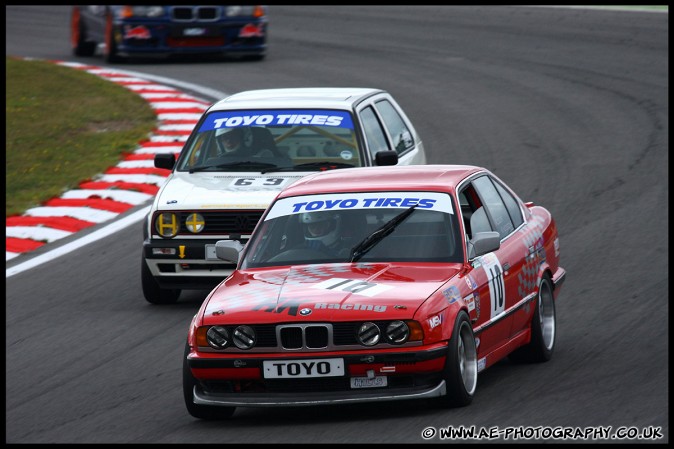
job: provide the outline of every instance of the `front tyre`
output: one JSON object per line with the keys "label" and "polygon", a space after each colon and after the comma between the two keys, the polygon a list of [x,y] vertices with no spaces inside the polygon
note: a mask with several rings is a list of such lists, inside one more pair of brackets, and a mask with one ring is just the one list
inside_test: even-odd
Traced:
{"label": "front tyre", "polygon": [[545,362],[551,359],[554,349],[556,333],[556,316],[552,284],[549,276],[546,273],[541,280],[539,286],[535,309],[532,317],[531,328],[531,339],[530,343],[514,351],[510,356],[513,361],[522,362]]}
{"label": "front tyre", "polygon": [[473,333],[469,318],[465,311],[460,311],[456,318],[451,338],[448,344],[447,357],[443,376],[446,383],[447,395],[440,398],[441,404],[446,407],[462,407],[471,403],[476,390],[477,380],[477,350]]}
{"label": "front tyre", "polygon": [[222,406],[211,406],[196,404],[194,402],[193,390],[198,381],[192,374],[187,361],[187,356],[189,353],[189,345],[186,343],[183,359],[183,392],[186,407],[190,415],[196,418],[207,420],[221,420],[229,418],[234,414],[236,407]]}
{"label": "front tyre", "polygon": [[146,300],[153,304],[172,304],[177,302],[181,291],[178,289],[162,289],[156,281],[150,270],[144,257],[142,257],[141,264],[141,280],[143,293]]}
{"label": "front tyre", "polygon": [[125,58],[120,57],[118,53],[117,45],[114,34],[114,28],[113,23],[112,12],[106,16],[105,41],[105,48],[104,53],[105,61],[109,63],[117,63],[124,62]]}
{"label": "front tyre", "polygon": [[88,41],[87,40],[86,28],[81,18],[81,14],[79,8],[75,6],[72,11],[71,22],[71,44],[73,55],[81,57],[88,57],[94,55],[97,47],[97,43]]}

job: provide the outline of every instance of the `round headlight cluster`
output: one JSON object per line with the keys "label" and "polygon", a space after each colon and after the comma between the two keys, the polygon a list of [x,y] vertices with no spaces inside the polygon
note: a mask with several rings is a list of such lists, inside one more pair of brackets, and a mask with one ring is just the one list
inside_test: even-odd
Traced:
{"label": "round headlight cluster", "polygon": [[366,346],[372,346],[378,343],[381,338],[381,332],[378,326],[374,323],[370,322],[366,322],[361,325],[358,330],[356,337],[359,343]]}
{"label": "round headlight cluster", "polygon": [[[154,226],[157,233],[164,238],[173,238],[179,233],[181,226],[180,217],[177,213],[169,212],[163,212],[156,215],[154,222]],[[195,212],[187,215],[184,224],[186,229],[193,234],[201,233],[205,227],[205,220],[204,216]]]}
{"label": "round headlight cluster", "polygon": [[241,325],[236,327],[231,334],[227,328],[223,326],[211,326],[206,333],[206,338],[209,345],[210,346],[215,349],[225,349],[232,344],[238,348],[244,350],[250,349],[255,346],[256,340],[256,335],[255,331],[252,327],[245,325]]}
{"label": "round headlight cluster", "polygon": [[167,238],[171,238],[177,235],[180,228],[178,217],[175,213],[164,212],[157,215],[155,219],[155,228],[158,234],[162,237]]}
{"label": "round headlight cluster", "polygon": [[205,226],[205,222],[204,218],[201,214],[197,213],[192,213],[187,216],[185,223],[188,230],[189,231],[196,234],[202,231]]}
{"label": "round headlight cluster", "polygon": [[244,349],[244,350],[252,348],[256,342],[256,335],[254,329],[249,326],[243,325],[236,328],[233,333],[233,337],[234,345],[240,349]]}
{"label": "round headlight cluster", "polygon": [[[409,340],[410,334],[410,330],[406,322],[397,320],[387,324],[384,333],[385,341],[391,344],[398,345],[404,344]],[[382,332],[377,324],[371,322],[367,322],[360,325],[356,334],[356,339],[361,345],[368,346],[374,346],[382,340]]]}
{"label": "round headlight cluster", "polygon": [[401,321],[394,321],[389,323],[385,330],[386,337],[389,342],[393,344],[402,344],[406,342],[409,338],[410,334],[410,330],[408,326],[405,322]]}
{"label": "round headlight cluster", "polygon": [[208,329],[206,335],[207,341],[210,346],[216,349],[225,349],[231,342],[229,331],[225,327],[221,326],[213,326]]}

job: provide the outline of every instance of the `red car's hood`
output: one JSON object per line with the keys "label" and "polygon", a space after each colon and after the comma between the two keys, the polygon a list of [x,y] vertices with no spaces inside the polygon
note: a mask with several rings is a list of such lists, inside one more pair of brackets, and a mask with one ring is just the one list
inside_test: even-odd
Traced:
{"label": "red car's hood", "polygon": [[422,265],[377,263],[373,264],[347,264],[307,265],[291,267],[237,271],[224,283],[217,288],[204,306],[204,324],[226,323],[230,324],[261,323],[291,321],[344,321],[370,319],[409,319],[426,299],[459,271],[460,264],[451,264],[440,266],[434,264]]}

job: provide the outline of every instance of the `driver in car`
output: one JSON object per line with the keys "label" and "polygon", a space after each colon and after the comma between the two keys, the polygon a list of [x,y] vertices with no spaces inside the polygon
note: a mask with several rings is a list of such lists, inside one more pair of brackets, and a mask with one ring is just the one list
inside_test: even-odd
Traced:
{"label": "driver in car", "polygon": [[342,240],[342,219],[339,214],[331,211],[324,211],[320,212],[312,212],[300,214],[300,222],[303,227],[305,243],[306,248],[318,250],[328,255],[335,256],[340,256],[345,249]]}

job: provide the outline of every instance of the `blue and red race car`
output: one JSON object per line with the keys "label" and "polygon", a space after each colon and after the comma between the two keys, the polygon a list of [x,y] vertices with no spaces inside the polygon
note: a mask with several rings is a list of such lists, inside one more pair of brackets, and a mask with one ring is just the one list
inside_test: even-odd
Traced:
{"label": "blue and red race car", "polygon": [[516,360],[542,362],[551,359],[556,339],[555,303],[566,273],[560,266],[560,247],[555,221],[546,208],[522,200],[489,170],[473,166],[420,165],[350,168],[304,176],[280,192],[267,209],[245,246],[236,240],[221,240],[214,245],[217,257],[237,264],[235,271],[211,291],[190,325],[183,361],[183,385],[186,408],[192,416],[204,419],[230,418],[237,407],[298,406],[432,398],[443,406],[465,406],[474,399],[478,373],[508,356]]}
{"label": "blue and red race car", "polygon": [[131,57],[143,57],[204,54],[243,56],[253,59],[261,59],[265,57],[267,46],[267,5],[174,5],[170,6],[156,5],[151,6],[129,5],[77,5],[72,8],[71,27],[71,46],[75,56],[93,56],[101,46],[106,62],[112,63],[121,62]]}

